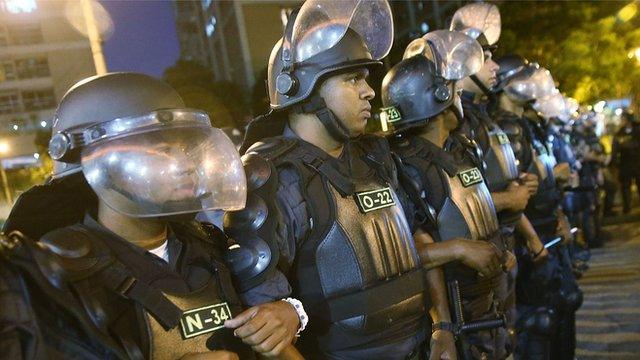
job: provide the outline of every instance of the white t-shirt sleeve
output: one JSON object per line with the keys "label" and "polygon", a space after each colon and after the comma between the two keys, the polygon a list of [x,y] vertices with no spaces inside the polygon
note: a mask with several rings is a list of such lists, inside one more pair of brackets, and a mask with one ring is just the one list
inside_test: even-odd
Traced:
{"label": "white t-shirt sleeve", "polygon": [[159,257],[168,263],[169,261],[168,241],[166,239],[165,242],[161,245],[160,246],[153,249],[147,250],[151,253]]}

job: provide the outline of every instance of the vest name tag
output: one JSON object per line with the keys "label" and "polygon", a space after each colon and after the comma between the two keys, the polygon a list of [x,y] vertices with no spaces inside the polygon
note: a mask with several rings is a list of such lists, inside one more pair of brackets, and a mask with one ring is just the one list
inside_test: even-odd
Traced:
{"label": "vest name tag", "polygon": [[391,189],[389,187],[381,189],[375,190],[355,193],[356,197],[359,208],[362,213],[366,213],[380,209],[396,205]]}
{"label": "vest name tag", "polygon": [[496,136],[498,140],[499,144],[503,145],[508,144],[510,144],[510,141],[508,137],[505,133],[497,133]]}
{"label": "vest name tag", "polygon": [[186,339],[209,333],[224,327],[224,321],[233,317],[232,316],[228,304],[226,302],[189,310],[183,312],[180,321],[181,332],[183,339]]}
{"label": "vest name tag", "polygon": [[478,168],[474,167],[474,168],[460,172],[458,176],[461,181],[463,186],[466,187],[483,182],[483,178],[481,173]]}

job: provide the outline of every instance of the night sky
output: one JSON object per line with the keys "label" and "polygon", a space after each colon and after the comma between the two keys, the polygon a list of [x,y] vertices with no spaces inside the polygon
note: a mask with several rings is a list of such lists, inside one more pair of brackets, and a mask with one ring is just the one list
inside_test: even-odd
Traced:
{"label": "night sky", "polygon": [[174,64],[179,56],[179,45],[175,28],[173,2],[169,0],[139,1],[111,1],[101,0],[100,2],[111,15],[115,29],[112,35],[104,44],[103,50],[105,55],[108,71],[132,71],[145,73],[157,77],[162,76],[164,69]]}

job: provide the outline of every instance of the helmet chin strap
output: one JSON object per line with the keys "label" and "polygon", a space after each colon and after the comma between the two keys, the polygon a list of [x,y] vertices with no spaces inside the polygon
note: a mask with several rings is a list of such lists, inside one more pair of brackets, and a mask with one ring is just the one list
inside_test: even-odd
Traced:
{"label": "helmet chin strap", "polygon": [[302,112],[315,114],[333,139],[341,143],[345,143],[350,140],[349,131],[344,125],[333,113],[327,106],[323,98],[316,94],[300,105]]}
{"label": "helmet chin strap", "polygon": [[491,98],[493,95],[493,94],[490,89],[486,87],[484,83],[482,83],[478,77],[474,74],[475,75],[470,75],[470,78],[487,97]]}

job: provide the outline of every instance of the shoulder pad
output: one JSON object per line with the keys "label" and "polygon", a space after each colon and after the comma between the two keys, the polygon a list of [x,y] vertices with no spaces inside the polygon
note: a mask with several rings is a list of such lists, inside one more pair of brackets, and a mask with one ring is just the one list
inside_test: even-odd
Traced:
{"label": "shoulder pad", "polygon": [[274,171],[274,165],[257,152],[249,152],[242,156],[242,160],[247,180],[248,189],[250,192],[263,186],[270,178]]}
{"label": "shoulder pad", "polygon": [[[41,237],[38,242],[49,252],[56,255],[60,268],[64,275],[68,280],[73,281],[91,276],[95,271],[99,271],[104,264],[110,263],[113,259],[113,255],[108,247],[102,243],[98,237],[91,234],[83,225],[77,224],[69,226],[51,231]],[[38,260],[39,265],[43,268],[43,264]]]}
{"label": "shoulder pad", "polygon": [[226,255],[227,263],[234,277],[236,288],[241,292],[258,285],[272,273],[279,260],[279,248],[275,234],[281,218],[276,202],[278,183],[278,174],[272,159],[282,155],[294,148],[295,141],[291,142],[283,138],[271,138],[275,140],[254,145],[242,158],[246,174],[249,191],[245,208],[238,211],[226,211],[223,220],[224,231],[231,239]]}
{"label": "shoulder pad", "polygon": [[254,144],[247,150],[245,154],[254,153],[260,154],[263,157],[268,160],[272,160],[280,157],[292,150],[299,142],[296,138],[290,138],[281,136],[264,139]]}
{"label": "shoulder pad", "polygon": [[79,258],[88,254],[91,249],[91,240],[89,235],[79,227],[70,226],[67,227],[56,229],[45,234],[39,240],[45,247],[58,256],[65,258]]}

